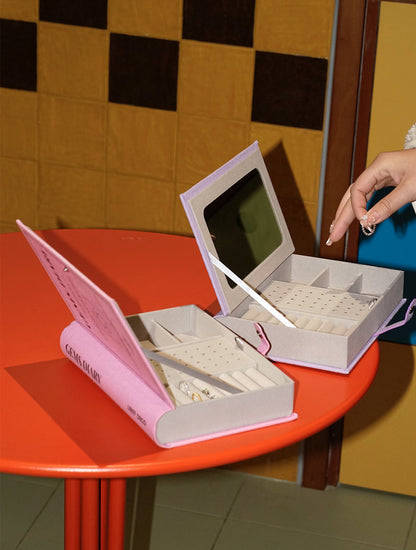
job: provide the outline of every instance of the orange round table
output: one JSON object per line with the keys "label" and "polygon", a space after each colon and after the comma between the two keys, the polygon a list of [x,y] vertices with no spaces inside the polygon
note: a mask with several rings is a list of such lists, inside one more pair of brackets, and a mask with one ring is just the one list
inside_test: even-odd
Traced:
{"label": "orange round table", "polygon": [[[65,478],[65,549],[116,549],[123,546],[125,483],[126,477],[153,476],[212,467],[257,456],[292,444],[308,437],[338,420],[363,396],[373,380],[378,367],[379,344],[374,343],[349,375],[337,374],[282,364],[278,366],[295,381],[295,409],[299,418],[292,422],[172,449],[161,449],[147,437],[135,423],[77,368],[61,354],[58,339],[63,328],[71,322],[72,316],[23,236],[18,232],[0,235],[0,306],[0,362],[0,471],[17,474]],[[118,302],[125,315],[191,303],[215,313],[215,296],[194,239],[170,235],[122,230],[85,230],[53,230],[41,232],[43,237]]]}

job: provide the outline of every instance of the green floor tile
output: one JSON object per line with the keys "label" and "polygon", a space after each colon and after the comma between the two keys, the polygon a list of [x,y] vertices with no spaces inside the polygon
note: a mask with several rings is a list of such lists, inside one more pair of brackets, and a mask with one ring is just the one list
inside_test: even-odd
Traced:
{"label": "green floor tile", "polygon": [[222,527],[224,520],[223,518],[164,507],[156,506],[154,514],[150,550],[211,550],[214,546],[216,539]]}
{"label": "green floor tile", "polygon": [[355,541],[345,540],[329,537],[314,533],[310,533],[299,531],[292,531],[281,528],[268,525],[257,524],[232,519],[227,521],[221,533],[213,550],[332,550],[389,550],[389,547],[375,546]]}
{"label": "green floor tile", "polygon": [[413,519],[411,525],[409,529],[408,535],[406,540],[406,544],[404,548],[406,550],[415,550],[416,548],[416,503],[414,507]]}
{"label": "green floor tile", "polygon": [[240,492],[232,509],[231,516],[235,519],[277,526],[287,529],[299,530],[331,537],[338,537],[368,544],[387,546],[397,549],[403,549],[414,508],[414,498],[346,487],[335,488],[324,491],[318,491],[302,488],[290,483],[274,482],[260,478],[253,477],[247,479]]}
{"label": "green floor tile", "polygon": [[48,480],[37,479],[20,476],[1,474],[0,479],[0,546],[1,550],[14,550],[23,539],[32,526],[37,520],[42,510],[46,505],[56,487],[56,483],[52,483]]}
{"label": "green floor tile", "polygon": [[36,549],[47,550],[64,550],[64,484],[62,483],[55,491],[53,495],[45,507],[42,511],[34,524],[24,538],[17,550],[32,550]]}
{"label": "green floor tile", "polygon": [[[140,516],[145,527],[152,525],[150,550],[269,550],[416,550],[416,498],[348,487],[333,488],[323,492],[300,488],[295,484],[218,469],[164,476],[156,478],[155,505],[150,508],[148,495],[154,492],[143,489],[151,485],[143,482]],[[0,549],[5,550],[63,550],[64,483],[60,480],[0,475],[1,521]],[[130,531],[136,493],[129,491],[136,487],[133,479],[128,485],[126,540],[130,543],[134,530]],[[154,511],[153,520],[150,515],[142,514],[147,510]],[[142,526],[136,531],[143,534]]]}
{"label": "green floor tile", "polygon": [[173,475],[159,477],[157,481],[156,500],[157,504],[207,514],[211,514],[224,517],[228,512],[233,503],[235,498],[244,482],[246,476],[237,472],[227,472],[220,470],[209,470]]}

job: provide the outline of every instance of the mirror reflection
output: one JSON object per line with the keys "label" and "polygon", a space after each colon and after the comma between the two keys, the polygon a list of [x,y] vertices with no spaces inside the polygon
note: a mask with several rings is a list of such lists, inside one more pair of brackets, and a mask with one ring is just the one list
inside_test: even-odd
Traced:
{"label": "mirror reflection", "polygon": [[[204,209],[204,218],[211,236],[220,261],[242,279],[243,279],[271,254],[282,242],[282,234],[276,219],[260,174],[258,170],[254,169],[237,182],[225,192],[218,197]],[[229,286],[233,287],[236,285],[228,279]]]}

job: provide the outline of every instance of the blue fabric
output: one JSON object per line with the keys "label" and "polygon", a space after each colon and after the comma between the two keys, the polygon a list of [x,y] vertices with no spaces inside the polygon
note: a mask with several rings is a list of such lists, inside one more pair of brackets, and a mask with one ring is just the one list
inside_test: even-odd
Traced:
{"label": "blue fabric", "polygon": [[[411,205],[407,205],[376,227],[376,232],[370,237],[361,236],[359,245],[358,262],[364,264],[400,269],[405,272],[404,298],[412,299],[416,297],[416,218],[415,213]],[[390,341],[416,345],[416,320],[414,317],[407,325],[383,335],[380,339]],[[391,190],[387,189],[376,192],[369,204],[369,208]],[[404,307],[392,321],[393,322],[404,316]]]}

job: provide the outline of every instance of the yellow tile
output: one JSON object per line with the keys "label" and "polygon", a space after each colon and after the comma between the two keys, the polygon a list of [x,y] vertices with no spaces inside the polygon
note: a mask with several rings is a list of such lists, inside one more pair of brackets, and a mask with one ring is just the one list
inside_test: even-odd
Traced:
{"label": "yellow tile", "polygon": [[19,158],[22,159],[35,160],[37,156],[37,124],[20,118],[5,117],[1,117],[0,128],[0,156]]}
{"label": "yellow tile", "polygon": [[105,173],[96,171],[43,163],[41,163],[39,174],[39,227],[46,228],[64,227],[69,228],[94,227],[105,227]]}
{"label": "yellow tile", "polygon": [[110,172],[128,175],[137,175],[170,181],[174,180],[174,170],[177,116],[175,112],[113,104],[109,104],[108,157],[108,168]]}
{"label": "yellow tile", "polygon": [[39,95],[39,118],[40,122],[39,141],[39,155],[41,160],[56,163],[100,170],[105,168],[106,120],[106,105],[102,104],[56,97]]}
{"label": "yellow tile", "polygon": [[254,47],[258,50],[292,54],[328,58],[330,49],[334,4],[334,0],[256,0],[256,9],[254,39]]}
{"label": "yellow tile", "polygon": [[249,124],[235,121],[180,115],[178,127],[177,168],[177,181],[193,185],[219,167],[246,147],[248,143],[249,131]]}
{"label": "yellow tile", "polygon": [[4,222],[0,221],[0,234],[9,233],[20,231],[19,230],[15,222],[11,223],[12,222]]}
{"label": "yellow tile", "polygon": [[174,220],[173,233],[180,235],[193,236],[193,233],[189,223],[180,199],[180,194],[183,193],[189,189],[189,184],[185,184],[177,183],[175,186],[175,193],[174,216]]}
{"label": "yellow tile", "polygon": [[65,25],[58,25],[41,22],[38,26],[38,91],[62,96],[87,99],[105,100],[107,96],[108,68],[108,33],[103,30]]}
{"label": "yellow tile", "polygon": [[107,208],[107,225],[112,228],[133,229],[162,232],[172,232],[173,226],[174,183],[137,177],[109,174],[108,179]]}
{"label": "yellow tile", "polygon": [[[380,151],[391,151],[403,148],[404,137],[407,131],[415,122],[414,103],[415,105],[416,71],[410,68],[416,66],[415,32],[416,24],[416,3],[382,2],[380,8],[380,15],[377,39],[377,51],[371,107],[370,124],[367,157],[367,161],[371,162]],[[386,108],[387,105],[395,108]]]}
{"label": "yellow tile", "polygon": [[2,88],[0,92],[0,156],[32,160],[37,159],[37,143],[38,121],[37,94],[33,92],[25,92],[14,90],[9,90]]}
{"label": "yellow tile", "polygon": [[166,39],[179,40],[182,32],[182,0],[109,0],[108,5],[108,27],[112,32],[162,38]]}
{"label": "yellow tile", "polygon": [[0,17],[5,19],[9,19],[27,21],[36,21],[38,18],[38,10],[39,0],[2,0],[0,3]]}
{"label": "yellow tile", "polygon": [[31,226],[36,227],[37,217],[37,162],[2,158],[0,160],[0,219],[2,223],[13,225],[16,219],[20,219]]}
{"label": "yellow tile", "polygon": [[38,97],[36,92],[33,92],[18,90],[4,88],[0,88],[0,115],[3,116],[18,117],[30,120],[36,122],[38,118]]}
{"label": "yellow tile", "polygon": [[251,128],[250,141],[257,140],[267,166],[278,196],[312,202],[318,202],[320,169],[322,148],[322,132],[320,131],[279,126],[256,123],[252,123]]}
{"label": "yellow tile", "polygon": [[190,114],[245,121],[250,120],[254,69],[254,50],[245,48],[189,41],[181,41],[178,93],[178,112]]}
{"label": "yellow tile", "polygon": [[387,342],[380,342],[380,364],[375,380],[360,402],[347,414],[345,419],[340,478],[340,482],[383,491],[402,493],[416,497],[416,477],[414,468],[416,461],[416,453],[414,421],[416,412],[416,378],[415,374],[416,354],[416,346]]}
{"label": "yellow tile", "polygon": [[286,448],[282,449],[251,459],[245,461],[239,462],[224,466],[226,470],[234,470],[247,473],[281,480],[296,481],[297,477],[299,454],[299,443]]}

